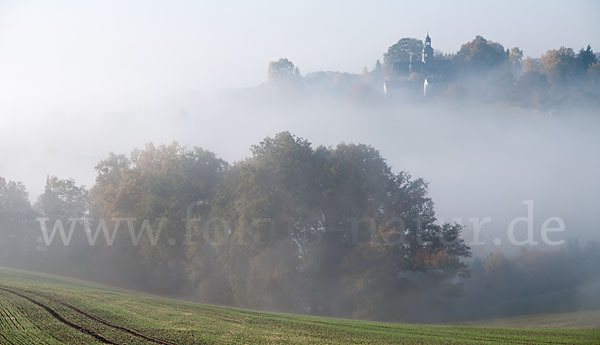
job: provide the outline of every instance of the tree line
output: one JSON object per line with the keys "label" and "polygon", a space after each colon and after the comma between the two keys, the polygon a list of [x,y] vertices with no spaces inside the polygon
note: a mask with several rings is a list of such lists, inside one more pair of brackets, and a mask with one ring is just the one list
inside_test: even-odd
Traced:
{"label": "tree line", "polygon": [[[0,179],[0,264],[66,274],[156,293],[225,305],[323,315],[394,320],[417,320],[424,310],[445,310],[472,289],[470,274],[475,272],[478,282],[498,279],[496,274],[482,275],[479,271],[504,272],[495,256],[469,267],[470,248],[461,237],[462,225],[437,222],[432,201],[428,196],[427,183],[404,172],[395,172],[375,148],[360,144],[340,144],[334,147],[314,147],[306,140],[284,131],[251,147],[252,157],[230,164],[201,148],[188,149],[175,143],[157,146],[150,144],[128,155],[111,154],[96,165],[96,182],[89,190],[71,180],[48,176],[43,194],[32,205],[23,184]],[[55,226],[61,220],[66,234],[72,223],[75,230],[66,246]],[[41,223],[46,224],[46,234],[55,230],[52,242],[47,244],[41,230]]]}
{"label": "tree line", "polygon": [[431,89],[426,100],[434,99],[463,102],[503,103],[522,107],[540,109],[552,109],[564,106],[597,105],[600,98],[600,63],[590,45],[577,51],[571,48],[563,47],[549,50],[539,58],[526,57],[519,47],[506,48],[501,44],[477,35],[473,40],[462,45],[457,52],[446,54],[436,50],[432,61],[426,63],[422,62],[423,41],[413,38],[402,38],[383,54],[383,63],[378,60],[370,70],[366,66],[360,74],[324,71],[312,72],[303,76],[290,60],[284,58],[268,63],[268,84],[272,89],[290,91],[295,95],[325,94],[358,99],[379,99],[385,95],[406,101],[423,101],[425,79]]}

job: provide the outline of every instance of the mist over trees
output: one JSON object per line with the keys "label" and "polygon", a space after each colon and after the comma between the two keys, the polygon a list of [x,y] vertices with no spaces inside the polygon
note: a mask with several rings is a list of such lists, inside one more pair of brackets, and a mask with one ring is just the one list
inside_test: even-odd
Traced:
{"label": "mist over trees", "polygon": [[486,258],[475,258],[470,264],[471,278],[464,280],[464,293],[462,298],[450,303],[450,307],[456,312],[455,318],[475,319],[538,313],[550,313],[599,308],[598,290],[600,286],[600,271],[597,264],[600,260],[600,248],[598,242],[592,241],[582,245],[575,240],[571,240],[558,249],[544,251],[523,249],[515,256],[507,257],[498,249]]}
{"label": "mist over trees", "polygon": [[0,263],[10,265],[25,265],[30,264],[36,253],[38,245],[38,234],[36,231],[34,222],[36,214],[30,203],[28,194],[25,189],[24,185],[18,182],[8,181],[1,177],[0,179]]}
{"label": "mist over trees", "polygon": [[570,106],[597,106],[600,98],[599,77],[600,64],[590,45],[577,51],[564,47],[549,50],[539,58],[524,57],[524,51],[518,47],[509,48],[478,35],[471,41],[463,44],[457,52],[447,54],[434,50],[433,57],[424,58],[426,50],[436,45],[428,35],[425,42],[414,38],[403,38],[389,47],[383,55],[383,64],[378,60],[371,69],[364,67],[361,74],[326,71],[311,72],[303,77],[289,59],[269,62],[269,87],[281,90],[285,84],[285,91],[299,97],[325,97],[330,96],[348,99],[375,101],[426,102],[436,101],[453,102],[498,103],[540,110],[549,110]]}
{"label": "mist over trees", "polygon": [[[212,153],[198,148],[189,150],[174,144],[157,146],[149,144],[142,151],[134,151],[129,158],[122,155],[110,155],[108,159],[102,161],[95,167],[98,173],[95,184],[91,191],[93,201],[91,212],[93,218],[109,222],[113,230],[115,217],[134,218],[131,225],[138,229],[156,233],[160,229],[160,236],[153,244],[153,237],[136,234],[133,239],[128,231],[120,231],[114,241],[118,245],[107,249],[111,252],[116,265],[133,265],[140,286],[151,286],[154,291],[164,293],[175,291],[180,293],[185,283],[186,257],[186,213],[191,205],[198,200],[211,200],[220,187],[223,173],[227,164]],[[102,256],[103,252],[100,248],[98,255]]]}
{"label": "mist over trees", "polygon": [[[188,149],[177,144],[155,146],[150,144],[127,155],[111,154],[96,165],[96,183],[89,190],[71,180],[48,175],[44,192],[32,206],[23,184],[0,179],[0,265],[30,268],[130,287],[149,292],[226,305],[322,315],[403,321],[430,321],[453,320],[548,310],[547,300],[553,296],[570,297],[561,304],[550,304],[563,311],[581,306],[577,288],[598,283],[598,243],[590,242],[582,247],[575,243],[556,251],[525,251],[512,259],[497,251],[485,259],[470,258],[472,252],[462,236],[462,225],[437,221],[426,183],[404,171],[394,171],[376,149],[367,145],[341,143],[334,147],[314,146],[308,141],[284,131],[253,146],[249,158],[230,164],[201,148]],[[536,295],[528,305],[519,302]]]}
{"label": "mist over trees", "polygon": [[[288,310],[301,310],[328,315],[367,316],[399,309],[402,305],[391,303],[390,296],[405,290],[410,291],[418,289],[420,285],[397,279],[398,273],[408,271],[422,275],[424,281],[437,281],[436,287],[450,289],[456,287],[448,281],[457,275],[466,273],[466,266],[459,260],[469,255],[469,249],[459,237],[461,228],[457,225],[436,226],[431,202],[426,195],[426,187],[422,180],[411,180],[406,173],[394,174],[376,150],[363,145],[340,145],[333,149],[322,147],[313,150],[308,142],[284,132],[253,147],[253,157],[234,166],[226,176],[224,189],[211,211],[222,227],[214,229],[224,239],[212,239],[219,244],[216,258],[230,289],[231,299],[239,305]],[[229,229],[231,234],[223,235]]]}

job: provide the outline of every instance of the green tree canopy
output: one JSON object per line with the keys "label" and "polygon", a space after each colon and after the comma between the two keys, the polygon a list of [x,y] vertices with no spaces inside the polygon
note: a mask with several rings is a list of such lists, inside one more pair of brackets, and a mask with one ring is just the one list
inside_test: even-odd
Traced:
{"label": "green tree canopy", "polygon": [[578,66],[579,68],[584,71],[588,69],[589,66],[596,63],[596,57],[589,43],[585,50],[582,48],[577,55],[576,60],[577,58]]}
{"label": "green tree canopy", "polygon": [[22,266],[26,264],[33,258],[38,246],[39,228],[35,222],[36,214],[29,201],[27,193],[24,186],[20,182],[8,181],[0,176],[0,265],[5,265],[9,264],[18,266]]}
{"label": "green tree canopy", "polygon": [[84,186],[78,186],[73,179],[60,179],[55,176],[47,176],[44,192],[37,200],[36,207],[44,217],[48,217],[52,220],[59,219],[67,223],[69,218],[79,218],[83,217],[87,214],[89,207],[89,193]]}
{"label": "green tree canopy", "polygon": [[509,60],[515,65],[521,64],[521,63],[523,56],[523,50],[522,50],[517,47],[512,47],[509,54]]}
{"label": "green tree canopy", "polygon": [[[421,179],[412,180],[407,173],[394,173],[376,149],[365,145],[341,144],[334,148],[320,147],[314,150],[307,141],[285,132],[265,140],[252,148],[253,157],[238,163],[227,173],[223,190],[219,193],[211,210],[211,217],[216,220],[210,237],[218,265],[223,271],[216,275],[225,279],[230,297],[236,305],[294,310],[308,307],[314,313],[353,315],[371,315],[377,310],[386,310],[389,316],[406,301],[389,304],[388,298],[428,286],[459,291],[448,281],[457,275],[467,273],[461,258],[470,255],[469,249],[460,238],[461,226],[436,223],[432,202],[427,196],[427,186]],[[402,272],[412,272],[416,280],[399,279]],[[203,238],[199,233],[194,238]]]}
{"label": "green tree canopy", "polygon": [[504,65],[508,60],[508,55],[501,44],[487,40],[481,36],[476,36],[475,39],[462,45],[461,48],[455,57],[458,62],[471,69],[479,71],[488,71]]}
{"label": "green tree canopy", "polygon": [[[121,248],[134,253],[134,261],[143,268],[145,283],[160,291],[174,291],[182,288],[186,277],[186,239],[188,210],[195,211],[196,202],[211,200],[219,189],[227,164],[212,153],[198,148],[189,150],[180,146],[176,142],[171,144],[156,146],[149,144],[142,150],[134,151],[129,159],[124,156],[112,155],[97,166],[98,175],[92,192],[95,202],[94,209],[97,219],[103,219],[107,222],[116,217],[132,217],[136,219],[135,228],[139,234],[145,220],[155,234],[160,230],[160,237],[156,243],[152,243],[152,238],[146,234],[140,237],[139,245],[132,248],[130,236],[125,225],[121,228],[119,245],[129,244],[129,247]],[[126,257],[122,260],[128,260],[132,257]]]}
{"label": "green tree canopy", "polygon": [[396,43],[388,48],[387,52],[384,55],[384,59],[383,66],[386,71],[393,71],[404,74],[408,73],[408,69],[405,68],[410,60],[411,55],[414,62],[420,61],[423,48],[423,41],[413,38],[402,38]]}
{"label": "green tree canopy", "polygon": [[292,83],[297,82],[300,76],[299,70],[291,61],[286,58],[281,58],[278,60],[269,62],[268,69],[268,80],[270,84]]}
{"label": "green tree canopy", "polygon": [[542,55],[541,60],[545,73],[553,86],[558,87],[567,85],[573,78],[573,73],[575,73],[577,69],[577,64],[576,55],[572,48],[561,47],[556,50],[549,50],[546,54]]}

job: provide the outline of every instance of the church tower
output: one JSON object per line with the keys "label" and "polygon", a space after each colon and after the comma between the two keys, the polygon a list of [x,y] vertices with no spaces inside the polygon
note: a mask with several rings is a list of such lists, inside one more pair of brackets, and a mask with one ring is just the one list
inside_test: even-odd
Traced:
{"label": "church tower", "polygon": [[431,39],[428,33],[425,39],[425,44],[423,48],[422,55],[422,62],[426,64],[430,63],[433,59],[434,52],[432,47],[431,46]]}

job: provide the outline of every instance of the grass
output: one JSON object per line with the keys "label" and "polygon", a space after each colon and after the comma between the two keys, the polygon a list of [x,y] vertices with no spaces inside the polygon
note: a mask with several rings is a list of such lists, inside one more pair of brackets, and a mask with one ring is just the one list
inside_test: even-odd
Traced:
{"label": "grass", "polygon": [[[552,344],[600,344],[600,329],[514,328],[394,324],[254,311],[206,305],[161,298],[106,287],[81,281],[49,275],[0,268],[0,344],[190,344]],[[551,320],[552,315],[528,317],[533,326],[536,317]],[[479,326],[499,326],[498,320]],[[515,320],[516,323],[524,324],[525,320]],[[591,314],[590,318],[597,318],[598,314]],[[560,315],[563,321],[569,315]],[[552,326],[550,321],[541,324]]]}
{"label": "grass", "polygon": [[526,315],[507,318],[501,318],[482,321],[478,321],[461,323],[461,325],[470,326],[496,327],[513,328],[569,328],[573,329],[582,328],[596,328],[600,329],[600,310],[591,310],[572,312],[537,314]]}

